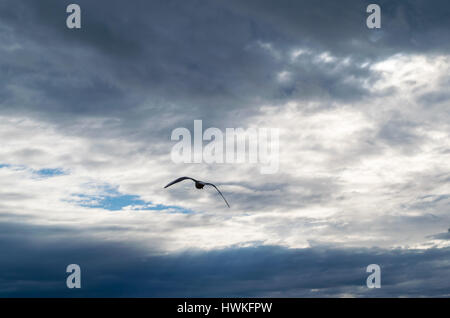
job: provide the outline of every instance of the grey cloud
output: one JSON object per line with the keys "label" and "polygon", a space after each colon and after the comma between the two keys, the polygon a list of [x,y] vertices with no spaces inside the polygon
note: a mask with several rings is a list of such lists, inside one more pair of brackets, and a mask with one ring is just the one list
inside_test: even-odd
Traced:
{"label": "grey cloud", "polygon": [[441,233],[434,235],[430,236],[430,238],[438,239],[439,240],[450,240],[450,231],[442,233]]}
{"label": "grey cloud", "polygon": [[443,91],[437,91],[435,92],[427,93],[423,95],[420,97],[420,101],[425,104],[432,104],[430,105],[437,104],[447,102],[450,100],[450,93]]}
{"label": "grey cloud", "polygon": [[420,145],[424,142],[425,138],[417,133],[416,128],[421,127],[421,123],[406,120],[401,118],[401,117],[398,113],[393,115],[391,119],[381,124],[376,138],[379,142],[383,142],[393,147],[399,148],[405,151],[416,151]]}

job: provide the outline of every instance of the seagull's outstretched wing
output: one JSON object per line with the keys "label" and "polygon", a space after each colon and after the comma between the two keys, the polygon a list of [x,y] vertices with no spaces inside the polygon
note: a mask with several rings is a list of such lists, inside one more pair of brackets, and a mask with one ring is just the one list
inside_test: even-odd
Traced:
{"label": "seagull's outstretched wing", "polygon": [[171,182],[164,187],[165,188],[166,188],[176,183],[180,182],[184,180],[189,179],[195,182],[196,182],[196,180],[192,178],[188,177],[181,177]]}
{"label": "seagull's outstretched wing", "polygon": [[222,197],[229,208],[230,208],[230,206],[225,198],[221,192],[214,184],[210,183],[205,183],[205,185],[208,185],[214,187]]}

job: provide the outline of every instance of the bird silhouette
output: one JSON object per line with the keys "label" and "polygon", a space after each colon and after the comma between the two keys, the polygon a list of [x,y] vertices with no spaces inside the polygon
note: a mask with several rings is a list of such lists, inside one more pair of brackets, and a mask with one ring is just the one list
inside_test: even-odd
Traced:
{"label": "bird silhouette", "polygon": [[166,188],[172,185],[187,179],[191,180],[195,182],[195,187],[198,189],[203,189],[205,185],[206,186],[210,186],[214,187],[223,199],[229,208],[230,208],[230,206],[225,198],[221,192],[214,184],[201,181],[188,177],[181,177],[171,182],[164,187],[165,188]]}

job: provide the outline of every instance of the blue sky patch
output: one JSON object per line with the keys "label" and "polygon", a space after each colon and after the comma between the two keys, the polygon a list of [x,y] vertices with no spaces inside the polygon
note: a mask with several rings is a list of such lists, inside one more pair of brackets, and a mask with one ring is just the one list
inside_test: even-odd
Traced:
{"label": "blue sky patch", "polygon": [[144,205],[146,201],[139,199],[139,196],[133,195],[120,195],[122,194],[102,195],[97,196],[95,195],[89,195],[80,194],[76,195],[81,199],[78,204],[83,207],[96,208],[101,208],[106,209],[112,211],[117,211],[127,206],[134,205]]}
{"label": "blue sky patch", "polygon": [[[30,169],[35,176],[48,178],[46,177],[52,177],[66,174],[66,173],[63,169],[59,168],[43,168],[45,169],[34,170]],[[14,170],[22,170],[29,169],[29,168],[23,165],[15,165],[3,163],[0,163],[0,169],[3,168],[10,168]]]}
{"label": "blue sky patch", "polygon": [[64,170],[58,168],[54,169],[50,168],[44,168],[46,169],[42,169],[33,171],[33,173],[39,176],[44,177],[52,177],[66,174],[64,171]]}
{"label": "blue sky patch", "polygon": [[16,165],[12,164],[0,163],[0,169],[3,168],[8,168],[12,170],[23,170],[27,169],[27,167],[23,165]]}
{"label": "blue sky patch", "polygon": [[100,208],[112,211],[119,211],[128,206],[133,206],[133,209],[137,211],[144,210],[165,210],[169,209],[174,210],[174,213],[194,213],[194,211],[177,206],[155,205],[151,202],[142,200],[139,195],[122,194],[115,189],[110,187],[105,187],[104,193],[96,195],[77,194],[73,195],[79,199],[75,201],[79,206],[91,208]]}

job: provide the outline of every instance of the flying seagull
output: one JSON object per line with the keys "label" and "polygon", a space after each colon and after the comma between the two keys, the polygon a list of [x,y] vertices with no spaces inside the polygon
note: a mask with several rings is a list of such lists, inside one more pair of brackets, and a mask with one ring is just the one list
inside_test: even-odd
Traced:
{"label": "flying seagull", "polygon": [[195,182],[195,187],[198,189],[204,189],[202,188],[206,185],[214,187],[218,192],[224,200],[228,207],[230,208],[230,206],[225,198],[221,192],[214,184],[201,181],[188,177],[181,177],[171,182],[164,187],[165,188],[166,188],[172,185],[187,179],[191,180]]}

